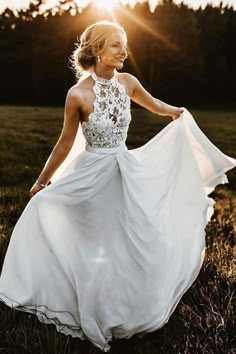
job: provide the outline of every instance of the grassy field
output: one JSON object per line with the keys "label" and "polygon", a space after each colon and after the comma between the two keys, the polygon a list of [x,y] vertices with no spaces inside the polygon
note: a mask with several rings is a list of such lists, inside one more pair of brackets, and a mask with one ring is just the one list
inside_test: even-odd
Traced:
{"label": "grassy field", "polygon": [[[235,302],[236,266],[234,262],[236,254],[235,237],[236,169],[227,173],[230,184],[219,186],[211,195],[216,201],[214,214],[206,229],[206,236],[207,248],[203,266],[197,279],[191,288],[186,292],[169,321],[163,328],[140,339],[136,336],[128,340],[113,340],[111,354],[213,354],[236,354],[235,322],[236,314]],[[0,106],[0,238],[0,271],[12,230],[29,199],[29,190],[39,173],[59,135],[63,120],[63,108],[20,107]],[[44,325],[37,320],[35,316],[17,311],[0,304],[0,354],[95,354],[101,352],[86,341],[82,341],[58,333],[53,325]],[[236,156],[236,111],[203,111],[190,109],[197,123],[207,136],[225,153],[231,156]],[[172,120],[168,117],[160,117],[143,110],[134,109],[127,144],[129,148],[135,148],[145,143]]]}

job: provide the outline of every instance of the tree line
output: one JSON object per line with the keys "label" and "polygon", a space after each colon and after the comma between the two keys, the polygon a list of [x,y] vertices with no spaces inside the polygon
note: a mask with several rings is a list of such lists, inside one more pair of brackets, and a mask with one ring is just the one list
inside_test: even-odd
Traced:
{"label": "tree line", "polygon": [[[130,53],[123,70],[137,76],[147,90],[160,99],[179,105],[209,105],[213,104],[232,105],[236,102],[236,91],[234,85],[236,81],[236,12],[229,7],[223,9],[222,5],[217,8],[208,6],[203,9],[193,10],[182,4],[178,6],[169,0],[165,0],[162,4],[158,5],[152,14],[149,10],[147,4],[139,4],[133,9],[126,7],[116,9],[116,17],[121,25],[126,29],[128,37]],[[112,19],[110,13],[87,6],[80,15],[71,16],[70,11],[46,16],[40,15],[32,19],[32,13],[36,11],[33,5],[26,11],[20,13],[18,18],[8,9],[0,17],[0,65],[1,71],[0,102],[6,104],[53,105],[63,105],[67,91],[76,82],[74,74],[70,68],[68,59],[71,54],[80,35],[87,25],[102,19]]]}

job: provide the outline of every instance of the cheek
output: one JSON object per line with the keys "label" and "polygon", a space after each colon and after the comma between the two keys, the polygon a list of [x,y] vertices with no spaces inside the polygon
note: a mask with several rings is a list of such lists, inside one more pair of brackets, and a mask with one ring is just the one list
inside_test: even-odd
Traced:
{"label": "cheek", "polygon": [[113,56],[117,54],[118,51],[117,48],[110,48],[104,53],[106,58],[107,56],[108,58]]}

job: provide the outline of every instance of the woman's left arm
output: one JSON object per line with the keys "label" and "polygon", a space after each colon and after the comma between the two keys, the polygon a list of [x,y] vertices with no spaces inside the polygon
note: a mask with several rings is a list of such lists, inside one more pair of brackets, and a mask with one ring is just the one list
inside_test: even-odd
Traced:
{"label": "woman's left arm", "polygon": [[181,114],[184,110],[181,108],[174,106],[168,104],[158,99],[153,97],[141,84],[137,78],[132,75],[128,74],[127,73],[128,84],[130,88],[131,94],[131,99],[138,104],[150,111],[157,114],[167,116],[171,116],[173,120],[174,119],[178,119]]}

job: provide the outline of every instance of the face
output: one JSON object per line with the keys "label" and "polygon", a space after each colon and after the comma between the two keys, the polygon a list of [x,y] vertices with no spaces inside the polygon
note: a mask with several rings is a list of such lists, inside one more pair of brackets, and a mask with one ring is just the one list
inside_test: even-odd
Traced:
{"label": "face", "polygon": [[99,53],[100,59],[100,63],[101,65],[110,67],[116,69],[121,69],[123,66],[124,61],[126,58],[127,54],[126,47],[127,41],[125,36],[122,32],[117,30],[109,36],[105,48]]}

